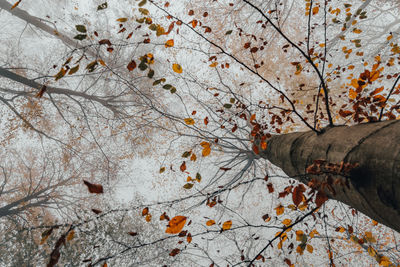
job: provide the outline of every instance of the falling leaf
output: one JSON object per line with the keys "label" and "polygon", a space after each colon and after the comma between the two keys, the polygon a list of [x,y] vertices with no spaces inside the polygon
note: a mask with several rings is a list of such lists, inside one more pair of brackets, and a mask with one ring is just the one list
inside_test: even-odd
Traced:
{"label": "falling leaf", "polygon": [[185,118],[184,121],[187,125],[194,125],[195,123],[194,119],[190,118]]}
{"label": "falling leaf", "polygon": [[104,187],[100,184],[93,184],[85,180],[83,180],[84,184],[88,187],[88,191],[91,193],[94,193],[99,194],[104,193],[103,188]]}
{"label": "falling leaf", "polygon": [[232,221],[230,219],[229,221],[225,221],[222,226],[222,230],[229,230],[230,229],[232,225]]}
{"label": "falling leaf", "polygon": [[166,233],[171,234],[178,234],[182,230],[185,225],[187,217],[183,216],[174,216],[169,222],[166,231]]}
{"label": "falling leaf", "polygon": [[206,223],[207,226],[211,226],[215,224],[215,221],[213,220],[208,220]]}
{"label": "falling leaf", "polygon": [[168,48],[169,47],[173,47],[174,45],[174,41],[175,40],[171,39],[169,40],[165,43],[165,47]]}
{"label": "falling leaf", "polygon": [[127,67],[129,71],[133,71],[136,67],[137,66],[135,61],[133,59],[127,66]]}
{"label": "falling leaf", "polygon": [[173,71],[177,73],[181,73],[183,72],[182,68],[179,64],[175,63],[174,63],[172,67]]}
{"label": "falling leaf", "polygon": [[149,212],[149,208],[147,207],[145,207],[142,211],[142,216],[146,216]]}

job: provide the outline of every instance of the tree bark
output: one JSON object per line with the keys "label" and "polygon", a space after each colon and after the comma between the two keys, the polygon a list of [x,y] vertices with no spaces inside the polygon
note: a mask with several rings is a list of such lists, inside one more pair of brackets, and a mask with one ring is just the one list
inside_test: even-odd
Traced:
{"label": "tree bark", "polygon": [[[328,163],[338,164],[343,163],[359,164],[350,171],[346,178],[348,185],[333,185],[335,193],[330,190],[324,190],[328,197],[344,203],[365,214],[371,218],[395,230],[400,233],[400,120],[360,124],[353,126],[339,126],[328,128],[320,135],[313,132],[298,132],[289,134],[273,136],[267,143],[267,149],[260,152],[260,156],[268,160],[273,164],[279,167],[289,176],[306,184],[313,178],[321,182],[326,181],[327,174],[312,175],[306,173],[306,169],[313,164],[315,160],[324,160]],[[332,180],[340,177],[336,176]]]}

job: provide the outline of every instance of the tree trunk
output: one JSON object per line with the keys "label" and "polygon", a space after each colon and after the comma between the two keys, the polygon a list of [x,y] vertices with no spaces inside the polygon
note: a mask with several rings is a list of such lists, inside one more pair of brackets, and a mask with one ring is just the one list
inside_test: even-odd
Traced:
{"label": "tree trunk", "polygon": [[[306,184],[313,178],[326,183],[329,173],[319,174],[306,174],[306,168],[314,164],[314,160],[324,160],[328,163],[339,164],[343,163],[359,164],[346,175],[347,185],[333,185],[334,193],[330,190],[324,190],[328,197],[344,203],[367,215],[371,218],[395,230],[400,233],[400,120],[361,124],[353,126],[339,126],[328,128],[321,135],[314,132],[300,132],[274,136],[269,140],[267,149],[261,152],[260,156],[268,160],[275,165],[280,167],[288,176]],[[333,181],[340,176],[331,174]]]}

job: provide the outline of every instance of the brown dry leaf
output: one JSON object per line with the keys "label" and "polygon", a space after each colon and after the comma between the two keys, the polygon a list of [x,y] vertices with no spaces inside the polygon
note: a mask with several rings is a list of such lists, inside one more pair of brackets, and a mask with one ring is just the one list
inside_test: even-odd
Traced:
{"label": "brown dry leaf", "polygon": [[90,193],[94,193],[99,194],[104,193],[103,188],[104,187],[100,184],[93,184],[85,180],[83,180],[84,184],[87,186]]}

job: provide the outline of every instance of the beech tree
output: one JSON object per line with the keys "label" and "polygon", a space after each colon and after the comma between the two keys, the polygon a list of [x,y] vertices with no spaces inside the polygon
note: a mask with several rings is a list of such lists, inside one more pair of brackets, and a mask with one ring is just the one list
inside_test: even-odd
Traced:
{"label": "beech tree", "polygon": [[[199,265],[256,265],[264,262],[289,265],[306,263],[322,258],[321,264],[331,265],[363,261],[359,257],[367,257],[384,266],[394,266],[399,263],[398,234],[376,222],[399,232],[399,148],[399,65],[398,23],[399,7],[396,2],[362,1],[235,1],[205,1],[175,2],[141,0],[132,12],[123,10],[121,18],[110,13],[125,3],[105,2],[93,7],[94,12],[112,17],[113,28],[106,30],[109,25],[93,24],[83,20],[74,25],[76,46],[64,56],[61,67],[55,66],[51,82],[41,83],[13,72],[10,65],[0,69],[0,76],[31,88],[29,92],[7,89],[0,101],[33,131],[66,147],[69,143],[53,129],[41,130],[39,122],[50,120],[46,117],[36,123],[19,112],[14,99],[24,96],[36,97],[43,106],[53,105],[47,113],[56,113],[68,124],[71,120],[62,115],[74,107],[72,114],[83,117],[79,138],[88,140],[106,160],[105,170],[118,170],[117,159],[124,158],[124,142],[129,142],[142,129],[152,147],[146,151],[163,159],[159,171],[161,176],[185,177],[182,196],[151,204],[152,209],[143,208],[141,215],[149,221],[159,211],[161,221],[168,221],[164,236],[180,240],[168,256],[198,259]],[[105,135],[102,126],[115,121],[121,136]],[[57,241],[49,265],[53,266],[60,258],[61,241]],[[103,193],[102,185],[85,182],[90,193]],[[345,255],[349,249],[359,251],[361,256],[354,259]],[[80,76],[85,80],[76,90],[64,88],[77,83]],[[46,28],[27,20],[29,16],[24,13],[19,17],[40,28]],[[105,255],[95,264],[105,264],[109,258]],[[229,248],[219,255],[221,243]],[[378,241],[377,235],[387,235],[387,239]],[[135,247],[119,249],[118,255]],[[271,205],[264,203],[267,195]],[[66,238],[71,229],[61,236]]]}

